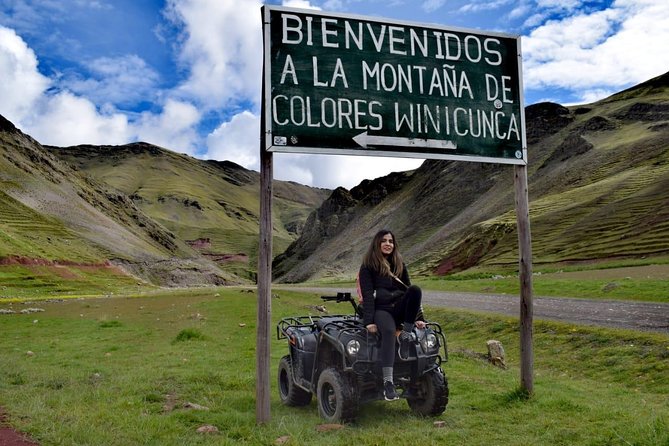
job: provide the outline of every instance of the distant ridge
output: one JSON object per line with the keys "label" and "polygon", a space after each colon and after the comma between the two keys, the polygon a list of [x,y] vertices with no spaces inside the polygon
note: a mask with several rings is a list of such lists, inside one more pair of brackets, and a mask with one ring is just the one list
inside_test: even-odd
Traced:
{"label": "distant ridge", "polygon": [[[43,259],[48,262],[102,264],[109,262],[141,280],[166,287],[255,282],[258,244],[259,174],[228,161],[205,161],[142,142],[116,146],[44,147],[0,116],[0,258]],[[669,258],[669,72],[591,104],[568,106],[543,102],[526,107],[531,224],[534,264],[555,267],[573,262],[606,262],[612,259]],[[364,181],[350,190],[341,187],[331,191],[276,180],[274,184],[274,279],[290,283],[326,277],[352,279],[372,235],[382,227],[393,229],[413,275],[452,274],[462,271],[514,271],[518,262],[512,169],[508,165],[428,160],[417,169]]]}

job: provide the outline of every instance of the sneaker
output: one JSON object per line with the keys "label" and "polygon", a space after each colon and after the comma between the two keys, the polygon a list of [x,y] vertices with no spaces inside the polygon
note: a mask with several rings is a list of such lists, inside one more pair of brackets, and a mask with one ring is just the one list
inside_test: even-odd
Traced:
{"label": "sneaker", "polygon": [[389,381],[385,381],[384,384],[384,397],[386,401],[393,401],[399,399],[399,397],[396,392],[395,387],[393,383]]}
{"label": "sneaker", "polygon": [[412,340],[413,342],[413,337],[412,333],[402,330],[398,338],[399,345],[398,354],[400,358],[404,360],[408,359],[410,351],[410,347]]}

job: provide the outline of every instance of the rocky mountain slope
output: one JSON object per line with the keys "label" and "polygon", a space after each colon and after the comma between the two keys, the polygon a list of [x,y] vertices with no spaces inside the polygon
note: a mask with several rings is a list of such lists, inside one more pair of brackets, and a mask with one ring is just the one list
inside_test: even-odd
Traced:
{"label": "rocky mountain slope", "polygon": [[[535,265],[669,254],[669,85],[668,73],[590,105],[569,107],[551,103],[535,104],[526,108],[531,229]],[[381,227],[393,229],[412,272],[426,274],[448,274],[472,268],[514,269],[518,260],[513,181],[513,168],[505,165],[429,160],[414,172],[395,174],[363,183],[349,191],[339,188],[311,215],[300,238],[275,259],[273,271],[276,280],[294,282],[325,277],[353,277],[371,237]]]}
{"label": "rocky mountain slope", "polygon": [[[87,175],[128,197],[136,207],[206,257],[216,262],[220,268],[241,277],[253,280],[257,263],[260,175],[228,161],[204,161],[144,143],[135,143],[122,146],[97,146],[85,145],[64,148],[48,147],[49,151]],[[331,191],[306,186],[291,182],[274,181],[273,239],[275,252],[281,252],[297,238],[310,212],[322,203]]]}

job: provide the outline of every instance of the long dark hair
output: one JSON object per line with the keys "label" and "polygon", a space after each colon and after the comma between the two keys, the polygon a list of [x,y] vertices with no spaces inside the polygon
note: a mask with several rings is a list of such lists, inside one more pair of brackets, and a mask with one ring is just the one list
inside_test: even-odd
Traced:
{"label": "long dark hair", "polygon": [[[366,253],[363,258],[363,265],[369,269],[377,272],[385,276],[401,276],[403,272],[403,260],[400,254],[396,236],[389,230],[382,228],[374,237]],[[387,257],[381,252],[381,244],[383,237],[389,234],[393,237],[394,248],[391,254]]]}

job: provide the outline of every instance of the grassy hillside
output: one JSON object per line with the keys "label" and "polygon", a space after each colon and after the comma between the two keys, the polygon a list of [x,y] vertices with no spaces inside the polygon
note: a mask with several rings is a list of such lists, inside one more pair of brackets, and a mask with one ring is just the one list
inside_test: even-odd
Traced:
{"label": "grassy hillside", "polygon": [[[3,280],[0,297],[11,298],[44,290],[49,293],[64,294],[80,288],[95,289],[102,283],[117,284],[121,289],[127,285],[146,287],[157,285],[195,285],[232,283],[240,281],[219,269],[213,262],[202,256],[164,227],[147,216],[124,195],[78,172],[43,148],[39,143],[17,129],[8,121],[0,117],[0,276]],[[81,281],[81,268],[88,268],[87,279]]]}
{"label": "grassy hillside", "polygon": [[[606,99],[586,106],[565,107],[547,102],[526,108],[530,210],[534,264],[545,268],[570,262],[605,262],[611,259],[633,259],[650,256],[669,257],[669,217],[667,191],[669,187],[669,73]],[[393,229],[414,274],[450,274],[465,270],[515,270],[518,261],[513,179],[513,167],[505,165],[429,160],[411,174],[395,174],[364,183],[350,191],[338,190],[310,218],[309,229],[275,261],[276,279],[290,282],[329,277],[352,277],[373,234],[382,227]]]}
{"label": "grassy hillside", "polygon": [[[566,262],[603,261],[613,258],[637,258],[645,256],[666,256],[669,252],[669,213],[667,209],[669,184],[669,75],[648,82],[655,87],[649,89],[646,84],[586,107],[582,106],[556,110],[569,123],[555,133],[530,140],[530,212],[532,228],[534,259],[536,264],[552,264]],[[480,252],[476,265],[513,265],[517,260],[517,239],[515,231],[515,212],[511,205],[511,197],[507,193],[508,210],[477,223],[459,239],[444,243],[441,248],[445,258],[436,259],[436,270],[448,273],[450,264],[457,270],[464,253]],[[537,125],[536,121],[528,120],[528,126]],[[493,188],[496,195],[500,188]]]}
{"label": "grassy hillside", "polygon": [[[96,279],[101,284],[116,282],[119,287],[184,286],[247,282],[254,277],[258,239],[258,174],[230,163],[201,161],[144,143],[118,147],[81,146],[67,149],[46,148],[0,116],[0,276],[3,280],[0,298],[10,298],[38,293],[40,289],[53,293],[97,289]],[[275,182],[275,249],[279,252],[296,238],[308,214],[324,197],[327,191],[285,182]],[[96,269],[90,274],[80,275],[81,268]],[[89,277],[77,285],[77,277]]]}
{"label": "grassy hillside", "polygon": [[57,260],[96,262],[116,258],[128,260],[133,259],[155,259],[173,255],[184,255],[189,248],[183,244],[179,245],[165,229],[153,224],[120,197],[115,197],[102,187],[79,175],[66,164],[49,154],[36,141],[16,130],[12,132],[0,132],[0,165],[1,175],[0,211],[3,245],[0,249],[4,256],[12,255]]}
{"label": "grassy hillside", "polygon": [[[230,162],[204,161],[144,143],[136,143],[123,146],[80,146],[64,148],[49,147],[50,151],[88,175],[129,197],[140,210],[181,239],[188,242],[204,255],[216,261],[220,267],[246,278],[252,278],[257,264],[259,205],[259,174]],[[275,252],[282,252],[298,235],[309,213],[321,203],[330,191],[277,180],[274,185],[273,234]]]}

